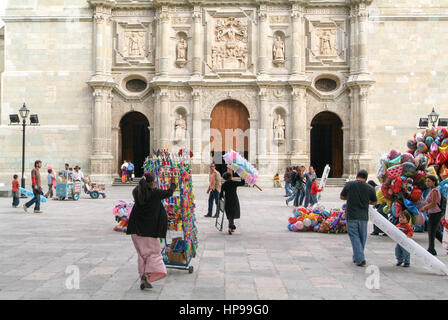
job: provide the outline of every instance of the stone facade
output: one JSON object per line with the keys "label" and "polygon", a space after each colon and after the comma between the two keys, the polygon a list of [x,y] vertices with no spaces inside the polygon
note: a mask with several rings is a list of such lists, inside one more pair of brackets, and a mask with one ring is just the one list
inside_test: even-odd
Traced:
{"label": "stone facade", "polygon": [[[27,128],[27,173],[36,157],[42,159],[45,166],[62,167],[64,162],[78,164],[97,180],[110,182],[117,173],[121,154],[120,121],[128,112],[138,111],[149,120],[150,149],[189,147],[194,153],[194,172],[204,174],[210,161],[210,123],[212,110],[222,100],[233,99],[243,103],[249,114],[249,160],[261,170],[262,181],[269,182],[274,172],[292,164],[310,164],[311,123],[314,117],[324,111],[335,113],[342,123],[343,155],[343,177],[353,176],[360,167],[375,173],[377,157],[392,147],[404,148],[407,137],[415,131],[419,118],[429,113],[433,104],[444,117],[448,117],[446,70],[448,63],[443,57],[448,45],[445,35],[448,24],[448,0],[431,1],[417,0],[347,0],[343,1],[283,0],[241,0],[236,7],[232,1],[210,0],[141,0],[137,1],[111,0],[23,0],[9,2],[3,17],[5,25],[0,42],[2,62],[0,121],[0,145],[3,151],[0,157],[0,181],[8,183],[13,173],[20,173],[21,136],[19,127],[8,126],[9,118],[25,101],[32,113],[38,113],[42,126]],[[186,121],[186,140],[178,141],[174,128],[179,115]],[[280,117],[284,122],[284,140],[274,134],[274,122]],[[140,81],[141,87],[130,86],[130,80]]]}

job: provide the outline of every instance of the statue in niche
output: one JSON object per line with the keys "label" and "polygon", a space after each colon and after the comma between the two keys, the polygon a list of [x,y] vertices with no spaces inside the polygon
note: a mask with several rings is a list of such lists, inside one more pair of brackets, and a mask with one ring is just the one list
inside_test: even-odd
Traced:
{"label": "statue in niche", "polygon": [[177,60],[186,60],[187,43],[185,39],[184,38],[180,38],[177,44]]}
{"label": "statue in niche", "polygon": [[281,60],[283,61],[285,57],[284,52],[284,42],[281,37],[282,36],[277,36],[276,40],[274,42],[273,50],[273,54],[274,60]]}
{"label": "statue in niche", "polygon": [[186,122],[183,118],[181,114],[179,114],[178,118],[175,122],[175,133],[176,141],[183,141],[185,140],[186,130]]}
{"label": "statue in niche", "polygon": [[285,138],[285,123],[280,114],[278,114],[277,119],[274,119],[274,126],[273,124],[274,130],[274,139],[277,140],[284,140]]}

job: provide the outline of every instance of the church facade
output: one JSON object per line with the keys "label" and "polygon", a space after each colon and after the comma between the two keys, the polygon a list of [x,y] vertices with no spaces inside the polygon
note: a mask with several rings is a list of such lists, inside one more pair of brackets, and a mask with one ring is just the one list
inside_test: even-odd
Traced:
{"label": "church facade", "polygon": [[140,168],[146,155],[156,149],[178,150],[185,147],[193,152],[193,173],[206,175],[210,162],[220,163],[224,152],[233,149],[240,152],[258,168],[265,183],[270,182],[274,173],[290,165],[314,165],[320,174],[326,163],[331,164],[331,177],[351,177],[362,167],[374,174],[378,157],[392,147],[403,149],[409,136],[415,132],[420,117],[426,117],[434,105],[441,116],[448,117],[447,90],[448,59],[443,56],[448,43],[445,31],[448,27],[448,0],[429,1],[419,0],[339,0],[325,1],[303,0],[242,0],[237,2],[221,0],[23,0],[9,2],[2,16],[1,69],[0,143],[3,153],[0,159],[0,180],[6,182],[21,169],[21,133],[19,128],[9,125],[9,114],[16,113],[24,101],[31,112],[39,115],[40,126],[27,127],[27,172],[38,157],[47,166],[62,168],[65,162],[79,165],[97,181],[110,182],[118,173],[123,159],[131,160]]}

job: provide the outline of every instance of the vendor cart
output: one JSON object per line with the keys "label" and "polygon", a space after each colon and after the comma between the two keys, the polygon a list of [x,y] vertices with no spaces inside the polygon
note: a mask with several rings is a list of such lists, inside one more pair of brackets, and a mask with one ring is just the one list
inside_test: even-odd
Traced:
{"label": "vendor cart", "polygon": [[59,200],[63,200],[68,199],[70,198],[74,200],[78,200],[81,192],[81,184],[78,180],[74,182],[57,182],[56,187],[56,196]]}
{"label": "vendor cart", "polygon": [[105,184],[98,184],[90,182],[90,178],[88,181],[84,181],[84,192],[89,195],[92,199],[98,199],[100,195],[104,198],[106,198],[105,189]]}
{"label": "vendor cart", "polygon": [[197,230],[195,220],[194,209],[195,209],[190,167],[186,157],[180,157],[172,155],[168,153],[163,153],[162,157],[158,156],[154,157],[148,157],[145,163],[145,172],[150,172],[154,173],[156,185],[159,189],[166,190],[170,187],[169,181],[172,176],[175,176],[178,183],[178,187],[172,197],[163,200],[163,204],[168,216],[168,229],[166,239],[160,239],[161,243],[163,261],[168,268],[188,270],[191,274],[194,269],[190,264],[191,260],[196,256],[197,244]]}

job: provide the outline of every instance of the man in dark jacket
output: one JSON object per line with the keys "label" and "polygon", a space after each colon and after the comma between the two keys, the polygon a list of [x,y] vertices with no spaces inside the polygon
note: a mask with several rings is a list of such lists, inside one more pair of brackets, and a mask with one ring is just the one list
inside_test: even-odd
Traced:
{"label": "man in dark jacket", "polygon": [[288,206],[290,201],[292,201],[296,198],[297,190],[295,186],[296,186],[296,175],[298,171],[298,167],[293,167],[293,169],[290,176],[291,178],[291,187],[293,192],[291,196],[287,199],[284,201],[286,201],[286,205]]}

